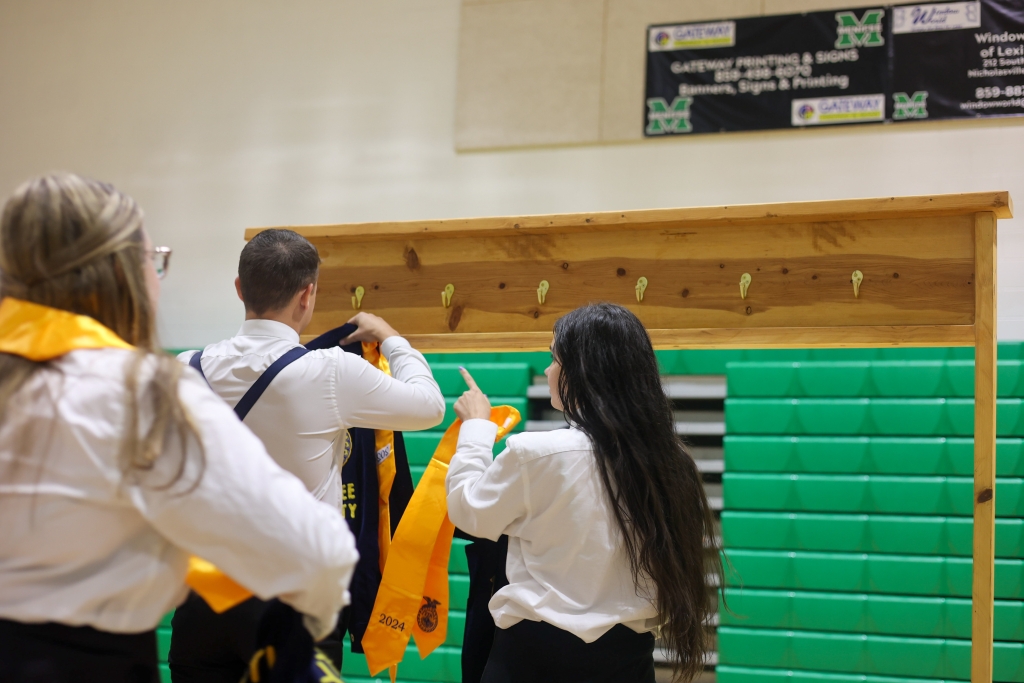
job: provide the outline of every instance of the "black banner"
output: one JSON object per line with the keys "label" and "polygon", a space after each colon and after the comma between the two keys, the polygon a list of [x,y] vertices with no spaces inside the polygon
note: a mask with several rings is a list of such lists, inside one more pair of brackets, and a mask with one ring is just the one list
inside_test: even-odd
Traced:
{"label": "black banner", "polygon": [[982,2],[959,2],[920,6],[900,6],[893,8],[892,119],[896,121],[924,118],[940,119],[1024,115],[1024,3],[1019,0],[986,0]]}
{"label": "black banner", "polygon": [[1019,0],[982,0],[878,7],[649,27],[646,95],[645,136],[653,136],[911,120],[1024,114],[1024,3]]}

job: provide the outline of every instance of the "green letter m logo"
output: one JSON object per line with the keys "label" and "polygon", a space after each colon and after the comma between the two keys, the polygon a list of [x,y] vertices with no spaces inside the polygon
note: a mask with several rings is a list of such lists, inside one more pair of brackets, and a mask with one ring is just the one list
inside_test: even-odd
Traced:
{"label": "green letter m logo", "polygon": [[928,118],[926,99],[928,95],[928,91],[917,91],[912,96],[908,96],[907,93],[893,93],[894,107],[893,120],[918,119]]}
{"label": "green letter m logo", "polygon": [[851,11],[838,12],[835,16],[838,23],[837,32],[836,48],[850,48],[858,46],[871,47],[883,45],[884,41],[882,34],[882,21],[885,11],[881,9],[871,9],[866,11],[860,21]]}
{"label": "green letter m logo", "polygon": [[670,107],[665,98],[651,98],[647,100],[648,109],[646,135],[657,135],[669,133],[688,133],[692,131],[690,120],[690,105],[692,101],[692,97],[676,97]]}

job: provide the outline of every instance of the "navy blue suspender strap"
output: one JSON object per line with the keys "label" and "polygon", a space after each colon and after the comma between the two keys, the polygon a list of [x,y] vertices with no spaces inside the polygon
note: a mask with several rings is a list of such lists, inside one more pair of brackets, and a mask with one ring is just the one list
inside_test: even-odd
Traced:
{"label": "navy blue suspender strap", "polygon": [[[310,349],[300,346],[290,350],[271,364],[247,391],[233,409],[241,421],[243,420],[276,376],[286,367],[308,353]],[[201,365],[202,352],[198,351],[190,358],[189,365],[194,368],[205,378]]]}
{"label": "navy blue suspender strap", "polygon": [[192,356],[189,361],[189,365],[193,368],[208,382],[203,371],[201,364],[202,351],[196,351]]}
{"label": "navy blue suspender strap", "polygon": [[307,348],[300,346],[290,350],[271,364],[242,397],[233,409],[242,421],[272,381],[283,369],[309,352]]}

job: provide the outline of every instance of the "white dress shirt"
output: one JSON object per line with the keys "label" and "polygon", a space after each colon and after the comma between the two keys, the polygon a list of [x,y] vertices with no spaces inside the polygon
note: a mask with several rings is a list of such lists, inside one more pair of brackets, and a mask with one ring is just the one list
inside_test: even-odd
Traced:
{"label": "white dress shirt", "polygon": [[[338,507],[341,503],[340,472],[347,428],[354,427],[408,431],[427,429],[441,423],[445,409],[444,399],[424,357],[400,337],[391,337],[381,344],[381,352],[389,362],[392,376],[386,375],[355,354],[346,353],[337,347],[311,351],[282,370],[246,416],[245,423],[263,442],[268,452],[283,468],[299,477],[315,496]],[[295,329],[273,320],[246,320],[236,336],[204,348],[201,363],[205,375],[215,393],[233,407],[258,378],[276,360],[301,343]],[[179,354],[180,361],[188,363],[195,351]]]}
{"label": "white dress shirt", "polygon": [[498,426],[486,420],[476,419],[464,422],[446,480],[449,517],[456,526],[472,535],[495,540],[504,533],[509,536],[506,570],[509,584],[498,591],[488,604],[497,627],[507,629],[522,620],[543,621],[575,634],[586,642],[593,642],[619,622],[641,634],[655,628],[658,614],[652,600],[635,587],[621,536],[588,436],[576,429],[516,434],[508,438],[506,450],[492,460],[492,449]]}
{"label": "white dress shirt", "polygon": [[[306,615],[307,628],[318,638],[334,627],[339,609],[348,602],[347,587],[358,557],[352,536],[337,509],[312,498],[299,480],[276,465],[258,440],[191,369],[186,369],[177,392],[200,431],[205,458],[194,440],[187,447],[185,478],[169,490],[161,485],[172,479],[181,460],[181,447],[172,433],[154,469],[145,475],[123,476],[118,456],[126,424],[125,375],[134,352],[119,349],[75,350],[35,373],[10,401],[0,429],[0,618],[32,623],[52,621],[70,625],[87,625],[109,632],[139,632],[151,629],[188,594],[184,579],[190,553],[207,559],[264,600],[277,596]],[[145,396],[140,397],[140,432],[146,430],[154,417]],[[138,386],[145,388],[154,364],[143,363]],[[205,467],[195,487],[199,465],[205,459]]]}

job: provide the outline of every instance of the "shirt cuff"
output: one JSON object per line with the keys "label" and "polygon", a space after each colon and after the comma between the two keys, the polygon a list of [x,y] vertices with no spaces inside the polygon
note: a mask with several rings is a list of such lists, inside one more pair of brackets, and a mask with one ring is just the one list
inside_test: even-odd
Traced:
{"label": "shirt cuff", "polygon": [[490,447],[495,443],[498,431],[498,425],[486,419],[470,419],[463,423],[460,429],[458,441],[458,446],[468,443],[484,444]]}
{"label": "shirt cuff", "polygon": [[400,346],[411,347],[408,341],[403,337],[397,335],[387,338],[380,346],[380,350],[385,359],[390,360],[390,356],[394,349]]}

